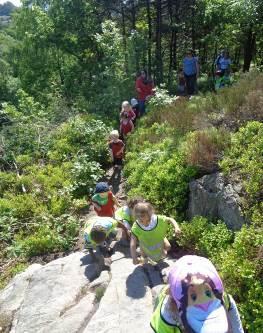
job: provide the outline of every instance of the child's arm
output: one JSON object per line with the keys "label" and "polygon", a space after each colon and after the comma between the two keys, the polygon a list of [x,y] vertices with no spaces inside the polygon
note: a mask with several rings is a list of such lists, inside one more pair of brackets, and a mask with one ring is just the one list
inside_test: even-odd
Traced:
{"label": "child's arm", "polygon": [[96,202],[92,200],[91,202],[95,208],[99,211],[101,210],[101,206]]}
{"label": "child's arm", "polygon": [[124,152],[125,145],[124,142],[122,148],[115,154],[118,156]]}
{"label": "child's arm", "polygon": [[179,226],[176,221],[172,218],[168,217],[167,220],[167,221],[173,225],[175,232],[176,235],[179,235],[181,232],[181,230]]}
{"label": "child's arm", "polygon": [[131,112],[131,120],[134,121],[136,117],[136,115],[134,111],[132,109]]}
{"label": "child's arm", "polygon": [[136,237],[132,234],[131,237],[130,246],[130,250],[131,256],[133,260],[133,264],[135,265],[139,264],[139,261],[137,257],[136,249],[137,241]]}
{"label": "child's arm", "polygon": [[132,133],[134,129],[134,125],[132,121],[130,119],[131,127],[131,131]]}
{"label": "child's arm", "polygon": [[117,207],[121,207],[121,206],[117,199],[113,194],[112,197],[114,203]]}
{"label": "child's arm", "polygon": [[130,232],[127,228],[124,223],[121,222],[123,221],[118,221],[118,223],[117,227],[122,229],[124,232],[126,236],[126,240],[127,238],[129,241],[130,237]]}

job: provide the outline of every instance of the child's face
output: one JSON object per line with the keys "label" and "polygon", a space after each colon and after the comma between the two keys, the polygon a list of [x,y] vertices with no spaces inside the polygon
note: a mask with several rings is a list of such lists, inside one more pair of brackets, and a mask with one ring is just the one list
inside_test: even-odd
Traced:
{"label": "child's face", "polygon": [[118,136],[114,135],[112,136],[111,137],[111,138],[113,142],[117,142],[119,138]]}
{"label": "child's face", "polygon": [[128,112],[130,108],[130,106],[126,104],[123,106],[123,110],[126,112]]}
{"label": "child's face", "polygon": [[151,216],[147,213],[143,212],[145,213],[141,213],[137,212],[136,211],[135,216],[138,221],[139,222],[146,226],[148,226],[150,224]]}
{"label": "child's face", "polygon": [[108,194],[108,192],[101,192],[103,193],[99,193],[99,196],[102,198],[106,198]]}

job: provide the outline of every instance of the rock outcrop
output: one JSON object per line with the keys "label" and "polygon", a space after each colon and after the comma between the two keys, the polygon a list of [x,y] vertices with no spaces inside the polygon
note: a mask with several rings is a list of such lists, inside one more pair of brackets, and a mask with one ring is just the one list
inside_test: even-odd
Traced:
{"label": "rock outcrop", "polygon": [[240,197],[237,192],[238,188],[236,188],[226,181],[221,173],[215,173],[210,175],[206,175],[201,178],[191,182],[189,186],[190,188],[190,193],[189,204],[187,214],[189,219],[190,219],[197,215],[203,216],[224,221],[228,228],[235,230],[239,230],[245,222],[245,220],[242,214]]}
{"label": "rock outcrop", "polygon": [[132,333],[137,332],[150,333],[149,321],[152,311],[152,288],[163,283],[162,273],[167,272],[172,261],[165,261],[164,267],[147,265],[143,266],[134,266],[127,253],[117,252],[111,258],[112,262],[109,271],[106,272],[103,259],[93,264],[89,255],[84,252],[76,252],[66,257],[55,260],[45,265],[34,264],[24,272],[16,276],[4,290],[0,292],[0,333],[59,333],[63,332],[76,333],[89,333],[93,332],[102,333]]}

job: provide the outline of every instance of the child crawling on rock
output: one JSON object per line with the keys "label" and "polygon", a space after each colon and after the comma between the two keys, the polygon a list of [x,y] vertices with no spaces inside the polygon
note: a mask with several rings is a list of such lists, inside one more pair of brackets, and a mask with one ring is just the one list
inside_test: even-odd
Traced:
{"label": "child crawling on rock", "polygon": [[95,255],[94,250],[105,257],[106,256],[110,256],[113,252],[113,247],[116,242],[114,242],[117,234],[117,229],[118,227],[124,230],[124,232],[127,232],[126,227],[121,223],[110,217],[92,216],[94,217],[89,218],[85,225],[84,230],[84,234],[85,246],[88,250],[93,259],[96,260],[96,256]]}
{"label": "child crawling on rock", "polygon": [[166,257],[168,251],[170,250],[171,246],[166,236],[169,224],[172,224],[176,235],[179,235],[181,231],[176,221],[172,218],[160,215],[154,214],[153,209],[150,203],[145,202],[141,202],[136,205],[134,209],[136,220],[132,227],[131,232],[131,238],[130,249],[132,258],[135,265],[140,263],[137,257],[136,248],[138,241],[140,247],[142,258],[146,264],[148,257],[151,261],[158,262]]}

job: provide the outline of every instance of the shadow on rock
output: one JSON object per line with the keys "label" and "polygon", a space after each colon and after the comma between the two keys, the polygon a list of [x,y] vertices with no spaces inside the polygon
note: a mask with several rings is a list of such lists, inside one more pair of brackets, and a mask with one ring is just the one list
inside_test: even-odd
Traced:
{"label": "shadow on rock", "polygon": [[120,187],[121,179],[121,169],[117,168],[114,168],[113,174],[111,176],[109,180],[109,185],[113,186],[112,187],[112,191],[114,195],[115,194],[119,191]]}
{"label": "shadow on rock", "polygon": [[126,281],[126,295],[132,298],[139,299],[144,297],[146,293],[146,287],[148,284],[142,267],[139,266],[135,268],[135,269],[128,277]]}
{"label": "shadow on rock", "polygon": [[104,257],[101,255],[96,255],[96,260],[89,254],[87,254],[80,259],[81,263],[81,266],[87,266],[85,267],[85,271],[84,273],[87,278],[90,282],[92,281],[100,275],[101,271],[106,270],[110,270],[109,265],[105,264]]}

